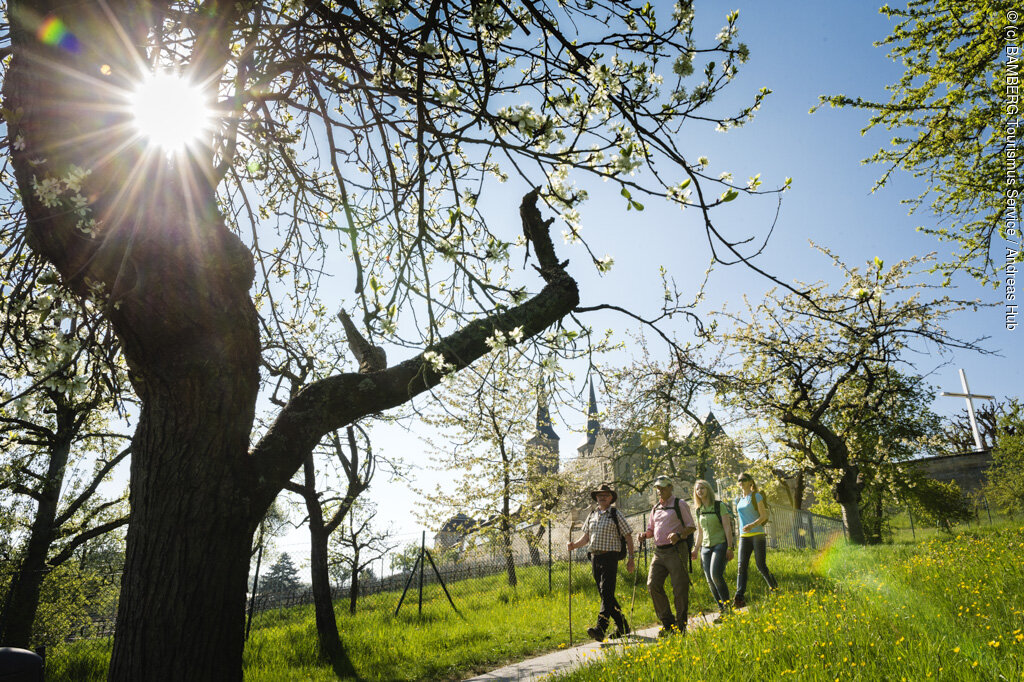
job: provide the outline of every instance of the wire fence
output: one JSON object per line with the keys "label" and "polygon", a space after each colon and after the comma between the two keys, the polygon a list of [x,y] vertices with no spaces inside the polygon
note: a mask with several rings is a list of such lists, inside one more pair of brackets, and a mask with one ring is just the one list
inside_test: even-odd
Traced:
{"label": "wire fence", "polygon": [[1005,514],[992,506],[983,491],[974,491],[965,496],[969,507],[967,517],[962,521],[946,523],[927,517],[907,506],[889,505],[885,511],[881,540],[886,542],[897,541],[914,541],[940,533],[954,533],[979,527],[995,525],[1018,518],[1020,514]]}
{"label": "wire fence", "polygon": [[[525,603],[529,598],[589,590],[594,588],[585,547],[569,552],[566,543],[579,537],[583,513],[572,525],[567,521],[519,526],[506,538],[499,533],[467,534],[448,546],[430,546],[425,533],[418,538],[422,549],[414,565],[386,576],[380,569],[360,579],[354,600],[349,582],[331,586],[331,594],[339,613],[355,600],[357,609],[374,608],[386,615],[431,613],[431,618],[458,617],[461,609],[471,608],[482,599],[495,599],[507,603]],[[34,646],[48,646],[76,640],[108,637],[113,634],[121,574],[111,573],[78,579],[75,590],[47,589],[35,620]],[[844,534],[841,520],[772,505],[770,521],[766,528],[770,548],[816,550],[828,546]],[[278,621],[287,610],[314,603],[311,588],[307,585],[280,591],[261,590],[247,596],[247,618],[254,629]],[[649,510],[621,510],[634,535],[647,526]],[[643,572],[649,564],[651,543],[637,547],[637,569]],[[703,580],[699,561],[693,561],[692,578],[699,583]],[[67,586],[67,574],[47,578]],[[642,575],[623,579],[645,582]]]}
{"label": "wire fence", "polygon": [[[448,538],[448,544],[430,546],[425,533],[420,536],[421,551],[412,568],[387,576],[360,581],[358,598],[384,592],[393,594],[392,616],[402,612],[458,612],[460,605],[475,603],[497,592],[506,601],[584,589],[590,582],[590,566],[585,547],[568,552],[567,543],[578,538],[584,513],[572,525],[566,521],[519,526],[506,537],[499,533],[470,533]],[[769,524],[765,528],[769,546],[774,549],[820,550],[845,537],[842,520],[772,504]],[[260,612],[313,602],[311,594],[305,591],[257,596],[254,622],[259,622]],[[639,510],[620,510],[634,534],[646,528],[650,508]],[[638,568],[647,569],[652,545],[648,542],[636,547]],[[336,586],[334,596],[343,599],[351,596],[348,586]],[[698,560],[691,563],[692,578],[703,581]]]}
{"label": "wire fence", "polygon": [[[42,571],[38,602],[32,627],[32,647],[49,647],[60,643],[83,639],[107,637],[113,634],[120,588],[121,571],[82,571],[68,563],[53,570]],[[0,594],[9,598],[10,584],[17,566],[13,561],[0,562]]]}

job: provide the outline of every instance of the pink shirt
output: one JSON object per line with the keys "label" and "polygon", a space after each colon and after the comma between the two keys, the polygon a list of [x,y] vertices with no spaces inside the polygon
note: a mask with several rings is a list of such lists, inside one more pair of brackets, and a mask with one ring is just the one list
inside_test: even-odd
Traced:
{"label": "pink shirt", "polygon": [[656,546],[672,544],[667,537],[673,532],[682,535],[684,527],[696,527],[688,505],[685,501],[679,499],[679,511],[684,523],[681,524],[674,508],[677,498],[673,496],[663,504],[660,499],[653,507],[646,531],[651,534]]}

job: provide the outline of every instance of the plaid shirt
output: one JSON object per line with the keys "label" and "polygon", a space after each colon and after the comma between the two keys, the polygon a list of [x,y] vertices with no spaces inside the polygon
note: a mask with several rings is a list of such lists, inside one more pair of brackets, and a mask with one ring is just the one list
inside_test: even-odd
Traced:
{"label": "plaid shirt", "polygon": [[612,506],[606,511],[596,509],[588,516],[584,523],[583,528],[584,533],[589,535],[588,551],[593,552],[620,551],[621,547],[620,538],[627,538],[632,534],[632,530],[621,511],[616,510],[614,520],[611,512]]}

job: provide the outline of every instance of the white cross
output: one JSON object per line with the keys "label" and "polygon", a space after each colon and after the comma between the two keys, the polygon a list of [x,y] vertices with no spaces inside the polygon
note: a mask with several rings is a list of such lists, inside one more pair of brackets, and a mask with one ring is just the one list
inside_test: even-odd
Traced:
{"label": "white cross", "polygon": [[965,398],[970,421],[976,446],[978,451],[982,451],[984,448],[976,420],[973,399],[994,400],[994,396],[977,394],[972,394],[969,389],[964,370],[960,368],[959,373],[964,393],[941,392],[941,396],[954,397],[961,397]]}

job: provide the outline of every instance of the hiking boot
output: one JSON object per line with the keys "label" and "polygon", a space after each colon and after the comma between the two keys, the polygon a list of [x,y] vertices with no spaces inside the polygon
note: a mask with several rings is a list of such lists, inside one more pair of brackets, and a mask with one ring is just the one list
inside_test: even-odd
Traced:
{"label": "hiking boot", "polygon": [[681,632],[677,625],[673,624],[669,624],[661,628],[658,633],[658,637],[661,638],[677,634]]}
{"label": "hiking boot", "polygon": [[587,634],[597,642],[603,642],[605,638],[605,631],[597,627],[591,627],[587,629]]}
{"label": "hiking boot", "polygon": [[746,607],[746,603],[744,598],[740,596],[736,596],[733,601],[733,608],[741,608]]}

